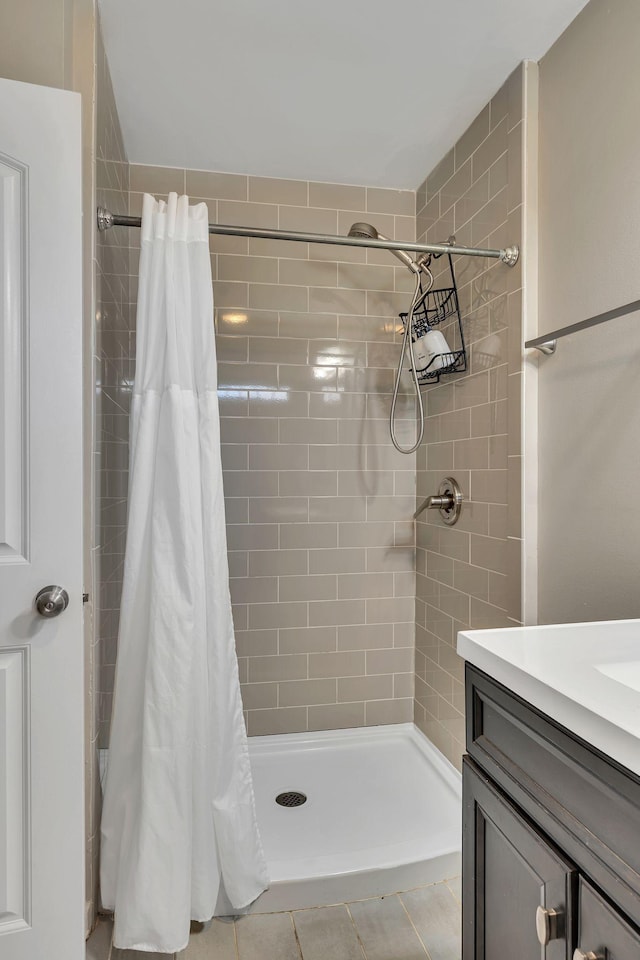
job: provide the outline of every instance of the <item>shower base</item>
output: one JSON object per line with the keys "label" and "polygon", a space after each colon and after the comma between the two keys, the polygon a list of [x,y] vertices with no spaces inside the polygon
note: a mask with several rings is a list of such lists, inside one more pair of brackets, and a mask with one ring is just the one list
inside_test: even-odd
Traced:
{"label": "shower base", "polygon": [[[306,908],[389,894],[456,876],[460,871],[461,829],[461,776],[412,723],[368,728],[250,738],[249,743],[258,821],[272,884],[250,909],[256,913]],[[285,807],[274,800],[282,794],[305,794],[306,802],[287,798]]]}

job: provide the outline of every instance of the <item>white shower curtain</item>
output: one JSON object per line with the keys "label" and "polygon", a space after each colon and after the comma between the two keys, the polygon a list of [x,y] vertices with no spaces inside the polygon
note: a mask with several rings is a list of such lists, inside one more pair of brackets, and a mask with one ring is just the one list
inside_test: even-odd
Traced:
{"label": "white shower curtain", "polygon": [[189,206],[187,197],[170,194],[167,203],[144,196],[137,319],[137,360],[132,404],[129,509],[114,705],[101,829],[101,895],[104,908],[115,911],[114,944],[121,948],[172,953],[186,947],[191,919],[205,921],[213,915],[219,894],[238,910],[251,903],[269,884],[258,830],[240,693],[229,592],[221,460],[207,205]]}

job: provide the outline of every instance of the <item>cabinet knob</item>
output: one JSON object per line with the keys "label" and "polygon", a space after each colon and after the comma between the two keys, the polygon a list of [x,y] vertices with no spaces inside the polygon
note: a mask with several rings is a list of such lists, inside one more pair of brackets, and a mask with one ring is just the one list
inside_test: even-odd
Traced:
{"label": "cabinet knob", "polygon": [[[562,910],[548,909],[538,905],[536,912],[536,931],[539,942],[542,946],[546,946],[550,941],[558,939],[564,935],[564,914]],[[574,956],[573,960],[592,960],[592,958],[586,958]]]}
{"label": "cabinet knob", "polygon": [[578,948],[573,952],[573,960],[606,960],[606,950],[604,953],[600,952],[597,953],[593,951],[584,951]]}

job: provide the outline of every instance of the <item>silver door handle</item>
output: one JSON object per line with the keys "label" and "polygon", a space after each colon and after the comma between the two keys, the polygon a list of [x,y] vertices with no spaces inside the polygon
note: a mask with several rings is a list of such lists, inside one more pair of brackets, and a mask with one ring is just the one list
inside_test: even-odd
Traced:
{"label": "silver door handle", "polygon": [[573,960],[606,960],[606,950],[605,954],[601,953],[597,953],[593,951],[584,951],[578,948],[574,952],[573,956]]}
{"label": "silver door handle", "polygon": [[67,607],[69,603],[69,597],[67,591],[60,586],[50,585],[41,589],[36,596],[35,601],[36,610],[40,616],[47,618],[53,618],[59,616]]}

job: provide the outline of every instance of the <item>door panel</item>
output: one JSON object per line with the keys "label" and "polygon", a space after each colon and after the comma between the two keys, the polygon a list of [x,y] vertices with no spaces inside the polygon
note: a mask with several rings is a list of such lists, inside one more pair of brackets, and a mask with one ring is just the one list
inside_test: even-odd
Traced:
{"label": "door panel", "polygon": [[28,825],[26,815],[25,771],[28,752],[28,667],[26,650],[0,650],[0,772],[0,780],[6,786],[0,795],[0,862],[3,866],[0,876],[0,927],[3,931],[24,929],[29,921],[28,891],[30,876],[28,853]]}
{"label": "door panel", "polygon": [[[80,100],[77,94],[0,79],[0,956],[5,960],[29,960],[45,956],[78,960],[84,956],[83,695],[82,569],[82,376]],[[70,595],[69,608],[55,620],[38,616],[33,601],[40,588],[52,584],[62,585]]]}
{"label": "door panel", "polygon": [[28,526],[26,487],[27,478],[26,467],[27,440],[26,433],[27,365],[26,361],[28,284],[27,226],[27,170],[15,159],[0,156],[0,288],[1,294],[0,355],[2,362],[0,373],[0,515],[0,563],[26,558],[26,537]]}
{"label": "door panel", "polygon": [[579,887],[579,922],[578,947],[587,955],[591,952],[608,960],[637,960],[640,956],[640,933],[634,928],[595,890],[581,876]]}
{"label": "door panel", "polygon": [[[463,769],[463,798],[465,825],[463,844],[463,960],[504,960],[508,956],[521,960],[565,960],[573,938],[572,890],[577,879],[574,868],[499,792],[466,757]],[[541,946],[536,930],[536,914],[539,907],[558,911],[561,917],[556,933],[546,946]]]}

